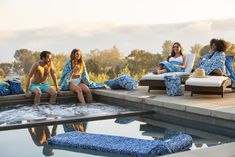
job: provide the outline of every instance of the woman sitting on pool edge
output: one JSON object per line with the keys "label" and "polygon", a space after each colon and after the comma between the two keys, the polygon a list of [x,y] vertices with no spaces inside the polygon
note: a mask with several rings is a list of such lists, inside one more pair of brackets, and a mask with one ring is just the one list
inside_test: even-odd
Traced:
{"label": "woman sitting on pool edge", "polygon": [[182,52],[183,50],[181,44],[179,42],[175,42],[172,47],[171,55],[168,57],[167,61],[160,62],[160,64],[152,69],[152,73],[156,74],[160,74],[170,72],[184,72],[185,66],[186,68],[187,61],[186,57],[184,57]]}
{"label": "woman sitting on pool edge", "polygon": [[81,54],[81,51],[78,49],[73,49],[70,56],[70,60],[66,62],[66,63],[63,69],[62,75],[60,81],[60,85],[62,90],[69,90],[74,92],[77,93],[77,96],[80,103],[85,104],[84,94],[86,97],[86,99],[88,103],[91,103],[92,101],[92,95],[89,88],[105,88],[105,85],[102,83],[95,83],[89,80],[89,77],[86,68],[85,63]]}

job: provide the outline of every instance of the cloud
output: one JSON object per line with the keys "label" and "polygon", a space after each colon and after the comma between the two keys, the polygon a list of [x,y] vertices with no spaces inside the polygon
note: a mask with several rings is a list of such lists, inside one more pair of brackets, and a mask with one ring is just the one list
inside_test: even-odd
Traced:
{"label": "cloud", "polygon": [[216,20],[213,21],[211,27],[213,30],[222,31],[233,31],[235,28],[235,20],[233,17],[232,19],[228,19]]}
{"label": "cloud", "polygon": [[66,25],[55,27],[48,27],[39,29],[24,31],[7,31],[0,36],[0,49],[1,57],[0,62],[13,60],[13,57],[15,50],[25,48],[36,51],[49,50],[54,53],[58,53],[62,52],[68,54],[74,48],[79,48],[88,53],[90,50],[95,48],[104,49],[110,48],[115,45],[119,48],[124,55],[126,55],[132,50],[137,48],[146,50],[154,53],[161,52],[161,47],[164,41],[167,40],[177,41],[181,42],[186,52],[189,52],[191,46],[197,43],[206,44],[210,41],[211,38],[217,37],[221,37],[231,41],[231,42],[235,43],[235,29],[233,29],[235,24],[235,19],[229,19],[225,20],[209,20],[192,22],[167,24],[151,25],[137,25],[121,26],[108,23],[98,23],[95,25],[85,27],[73,25]]}

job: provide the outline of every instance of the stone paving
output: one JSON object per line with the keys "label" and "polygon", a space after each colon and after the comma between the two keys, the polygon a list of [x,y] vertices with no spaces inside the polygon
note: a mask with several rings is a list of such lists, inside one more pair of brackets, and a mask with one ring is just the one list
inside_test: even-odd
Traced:
{"label": "stone paving", "polygon": [[118,90],[93,90],[93,93],[100,95],[116,98],[137,102],[143,102],[146,104],[156,105],[159,106],[172,109],[184,111],[198,114],[203,115],[214,117],[235,121],[235,93],[229,90],[228,89],[225,93],[224,98],[220,98],[222,97],[218,95],[198,95],[196,94],[191,97],[189,92],[185,92],[184,96],[179,96],[173,97],[167,96],[166,91],[154,90],[153,90],[149,93],[147,92],[147,88],[145,87],[139,87],[138,89],[134,91]]}

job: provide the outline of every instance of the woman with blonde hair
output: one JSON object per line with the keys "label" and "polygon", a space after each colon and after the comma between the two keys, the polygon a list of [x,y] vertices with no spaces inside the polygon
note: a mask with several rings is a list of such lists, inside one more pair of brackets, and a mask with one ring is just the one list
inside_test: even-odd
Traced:
{"label": "woman with blonde hair", "polygon": [[78,49],[73,49],[70,56],[70,60],[65,64],[60,81],[60,85],[62,90],[69,90],[74,92],[77,93],[78,100],[83,104],[85,103],[84,95],[85,95],[87,99],[86,99],[88,103],[91,103],[92,101],[92,95],[89,88],[105,88],[104,84],[102,83],[95,83],[89,80],[89,76],[88,75],[83,57],[80,50]]}

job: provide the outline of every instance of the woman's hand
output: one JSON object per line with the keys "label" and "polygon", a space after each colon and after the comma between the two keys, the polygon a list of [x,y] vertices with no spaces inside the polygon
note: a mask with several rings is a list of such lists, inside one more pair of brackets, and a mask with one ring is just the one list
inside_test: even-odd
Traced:
{"label": "woman's hand", "polygon": [[56,90],[57,94],[58,95],[62,95],[62,92],[58,89]]}
{"label": "woman's hand", "polygon": [[181,67],[179,65],[175,64],[172,65],[178,68]]}
{"label": "woman's hand", "polygon": [[78,78],[81,76],[78,74],[73,74],[72,77],[73,79]]}

